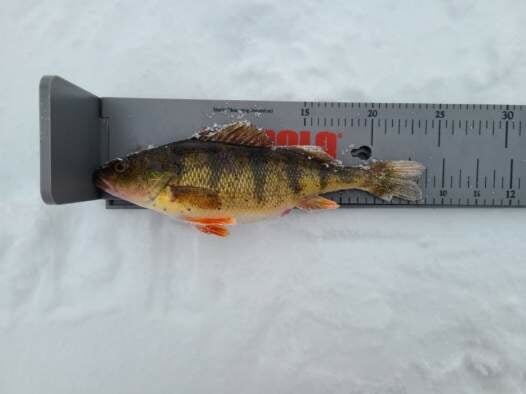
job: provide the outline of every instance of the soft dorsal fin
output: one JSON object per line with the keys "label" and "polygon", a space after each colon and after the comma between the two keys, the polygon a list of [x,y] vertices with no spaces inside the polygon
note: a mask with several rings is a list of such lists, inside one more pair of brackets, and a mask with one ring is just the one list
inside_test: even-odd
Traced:
{"label": "soft dorsal fin", "polygon": [[293,151],[298,153],[308,158],[320,161],[327,165],[341,167],[342,163],[338,160],[329,155],[323,148],[315,145],[294,145],[292,146],[277,146],[276,149],[280,149]]}
{"label": "soft dorsal fin", "polygon": [[196,134],[194,138],[201,141],[206,141],[221,142],[233,144],[253,146],[264,147],[269,147],[273,146],[272,140],[267,136],[265,132],[257,128],[247,121],[239,121],[218,127],[207,128]]}

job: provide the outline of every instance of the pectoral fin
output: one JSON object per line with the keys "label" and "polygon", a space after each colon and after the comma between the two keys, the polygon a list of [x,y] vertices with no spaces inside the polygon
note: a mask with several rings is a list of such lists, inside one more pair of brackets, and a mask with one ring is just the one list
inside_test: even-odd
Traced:
{"label": "pectoral fin", "polygon": [[214,209],[219,210],[222,205],[220,197],[218,193],[212,190],[205,188],[192,186],[170,185],[170,202],[176,202],[183,205],[194,206],[201,209]]}
{"label": "pectoral fin", "polygon": [[336,209],[340,206],[335,202],[326,198],[319,196],[311,196],[313,197],[308,197],[302,200],[297,206],[299,208],[305,210],[330,209]]}

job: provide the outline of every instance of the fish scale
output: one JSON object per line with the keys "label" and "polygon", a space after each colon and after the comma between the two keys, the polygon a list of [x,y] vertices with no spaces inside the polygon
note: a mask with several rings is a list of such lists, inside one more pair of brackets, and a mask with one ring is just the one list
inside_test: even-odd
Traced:
{"label": "fish scale", "polygon": [[[357,165],[366,157],[382,160],[416,160],[426,165],[426,171],[419,181],[423,194],[422,201],[410,202],[393,199],[390,203],[356,190],[333,193],[329,196],[343,206],[434,206],[523,207],[526,203],[523,177],[526,173],[526,113],[523,105],[498,105],[332,102],[302,101],[293,102],[265,101],[99,98],[57,77],[43,77],[41,84],[41,188],[46,203],[61,203],[90,200],[105,197],[109,208],[130,208],[131,204],[101,195],[93,186],[90,176],[94,168],[106,161],[152,145],[161,145],[188,137],[198,130],[217,124],[246,120],[266,130],[278,144],[319,144],[347,165]],[[64,140],[77,152],[74,156],[64,148]],[[76,119],[78,125],[69,125],[70,119]],[[79,97],[85,98],[84,102],[74,101]]]}

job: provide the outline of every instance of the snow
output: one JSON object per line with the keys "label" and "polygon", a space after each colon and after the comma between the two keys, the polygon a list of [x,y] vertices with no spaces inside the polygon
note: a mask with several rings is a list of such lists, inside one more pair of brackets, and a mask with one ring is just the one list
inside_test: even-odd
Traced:
{"label": "snow", "polygon": [[285,218],[235,228],[230,238],[216,239],[147,211],[105,210],[101,201],[61,206],[45,206],[39,198],[38,81],[43,74],[57,74],[101,96],[255,99],[298,99],[525,104],[526,94],[520,88],[526,79],[525,2],[458,0],[431,1],[299,2],[228,0],[222,2],[18,1],[4,1],[0,22],[2,88],[0,92],[0,310],[0,393],[246,393],[517,393],[526,391],[526,247],[523,237],[526,210],[508,209],[346,209],[318,214],[293,213]]}

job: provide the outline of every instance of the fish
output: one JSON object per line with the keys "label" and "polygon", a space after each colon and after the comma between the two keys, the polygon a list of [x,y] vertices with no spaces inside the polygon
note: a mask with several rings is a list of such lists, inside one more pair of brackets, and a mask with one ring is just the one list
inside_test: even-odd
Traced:
{"label": "fish", "polygon": [[321,195],[326,193],[352,189],[362,190],[389,202],[394,197],[415,202],[423,197],[416,181],[425,168],[421,163],[409,160],[376,161],[356,166],[344,166],[320,147],[307,145],[276,146],[263,130],[246,121],[238,121],[225,125],[206,128],[195,134],[190,138],[133,153],[110,161],[93,172],[96,186],[111,195],[190,224],[203,233],[226,237],[229,233],[228,227],[241,223],[248,223],[267,218],[283,216],[296,207],[306,211],[329,210],[338,208],[339,204]]}

